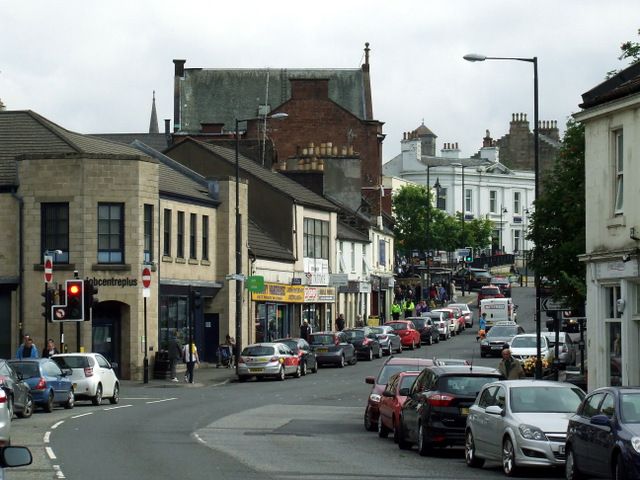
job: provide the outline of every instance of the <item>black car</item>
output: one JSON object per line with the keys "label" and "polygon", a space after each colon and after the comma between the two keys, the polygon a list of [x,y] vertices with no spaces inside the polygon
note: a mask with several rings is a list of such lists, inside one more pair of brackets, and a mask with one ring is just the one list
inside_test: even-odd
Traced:
{"label": "black car", "polygon": [[491,285],[499,287],[500,290],[504,297],[512,297],[511,292],[512,292],[510,279],[506,276],[497,276],[491,278],[490,283]]}
{"label": "black car", "polygon": [[297,353],[300,359],[301,375],[305,375],[310,371],[313,373],[317,373],[318,369],[318,364],[315,352],[311,348],[308,342],[302,338],[284,338],[275,340],[273,341],[277,343],[284,343],[289,346],[292,351]]}
{"label": "black car", "polygon": [[486,384],[505,378],[498,370],[490,367],[445,365],[426,367],[416,379],[407,396],[400,413],[398,440],[399,448],[404,450],[411,449],[412,445],[417,444],[420,455],[428,455],[434,447],[442,447],[454,445],[463,445],[465,440],[465,429],[468,410],[475,400],[478,393]]}
{"label": "black car", "polygon": [[5,360],[0,359],[0,386],[7,394],[9,412],[11,417],[15,412],[21,418],[28,418],[32,415],[34,407],[33,399],[31,395],[29,385],[23,381],[22,375],[15,371],[15,369]]}
{"label": "black car", "polygon": [[343,332],[349,339],[355,348],[358,356],[366,359],[367,360],[372,360],[374,356],[381,359],[383,355],[383,350],[375,332],[369,327],[363,327],[361,328],[354,328],[344,329]]}
{"label": "black car", "polygon": [[593,476],[618,479],[640,479],[640,454],[638,450],[638,439],[640,435],[640,387],[603,387],[592,392],[585,397],[575,413],[569,420],[565,445],[566,463],[565,477],[569,480],[573,480],[587,476]]}
{"label": "black car", "polygon": [[486,269],[472,268],[467,268],[465,267],[454,273],[453,278],[457,286],[462,287],[464,284],[467,290],[479,290],[482,286],[489,285],[492,276]]}
{"label": "black car", "polygon": [[434,343],[438,343],[440,339],[440,334],[438,329],[431,318],[432,317],[426,316],[419,317],[410,317],[406,320],[411,320],[414,324],[415,328],[420,332],[421,339],[421,343],[431,345]]}
{"label": "black car", "polygon": [[508,346],[513,337],[525,333],[524,328],[514,322],[504,321],[497,322],[486,334],[486,337],[481,340],[480,349],[481,357],[494,356],[501,356],[503,349]]}

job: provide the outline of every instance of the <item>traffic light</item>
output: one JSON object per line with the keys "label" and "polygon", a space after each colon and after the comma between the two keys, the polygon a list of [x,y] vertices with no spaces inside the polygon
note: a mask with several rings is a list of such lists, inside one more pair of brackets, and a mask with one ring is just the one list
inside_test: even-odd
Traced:
{"label": "traffic light", "polygon": [[67,312],[65,320],[74,321],[84,321],[84,280],[75,279],[73,280],[66,280],[66,302]]}
{"label": "traffic light", "polygon": [[198,310],[202,308],[202,300],[201,291],[197,290],[193,290],[191,291],[191,295],[192,305],[194,310]]}
{"label": "traffic light", "polygon": [[44,298],[44,302],[40,303],[44,307],[44,311],[41,316],[45,317],[47,322],[52,322],[51,313],[51,308],[55,303],[55,290],[51,288],[47,288],[47,290],[41,294]]}
{"label": "traffic light", "polygon": [[87,321],[91,320],[91,311],[97,302],[98,304],[98,298],[94,296],[98,293],[98,287],[93,285],[91,281],[84,279],[84,320]]}
{"label": "traffic light", "polygon": [[466,248],[467,252],[465,256],[465,262],[469,263],[472,262],[473,262],[473,249],[470,247],[468,247]]}

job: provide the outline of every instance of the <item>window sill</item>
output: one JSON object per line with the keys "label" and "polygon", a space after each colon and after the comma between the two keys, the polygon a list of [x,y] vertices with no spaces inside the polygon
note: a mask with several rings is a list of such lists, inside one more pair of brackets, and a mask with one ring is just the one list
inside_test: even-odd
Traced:
{"label": "window sill", "polygon": [[99,263],[97,264],[92,264],[91,269],[93,271],[121,271],[119,272],[125,271],[129,272],[132,270],[130,264],[111,264]]}

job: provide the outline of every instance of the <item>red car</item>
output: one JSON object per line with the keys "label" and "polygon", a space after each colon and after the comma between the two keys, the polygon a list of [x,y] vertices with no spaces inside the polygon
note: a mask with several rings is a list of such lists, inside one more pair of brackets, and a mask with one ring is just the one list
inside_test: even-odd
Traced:
{"label": "red car", "polygon": [[373,385],[367,403],[364,415],[364,425],[366,430],[372,431],[376,431],[379,417],[379,404],[382,397],[382,394],[389,379],[395,373],[406,371],[420,371],[428,366],[432,366],[434,363],[432,359],[399,357],[389,356],[381,367],[376,377],[365,377],[365,383]]}
{"label": "red car", "polygon": [[485,286],[481,287],[477,297],[477,306],[480,307],[481,300],[491,298],[504,298],[504,295],[501,290],[499,286],[488,285],[490,286]]}
{"label": "red car", "polygon": [[387,322],[383,325],[391,326],[400,338],[403,347],[408,347],[412,350],[421,347],[421,338],[420,333],[412,322],[408,320],[396,320]]}
{"label": "red car", "polygon": [[397,428],[399,419],[399,413],[409,390],[419,373],[415,371],[401,372],[392,375],[387,383],[380,399],[379,407],[378,430],[378,434],[380,438],[387,438],[389,433],[393,432],[394,436],[394,440],[397,444],[398,432]]}

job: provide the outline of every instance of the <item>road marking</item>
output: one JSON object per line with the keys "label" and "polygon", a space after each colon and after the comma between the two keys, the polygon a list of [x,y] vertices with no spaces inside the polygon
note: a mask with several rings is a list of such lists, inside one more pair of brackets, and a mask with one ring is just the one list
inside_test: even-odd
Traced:
{"label": "road marking", "polygon": [[93,412],[89,412],[91,413],[86,413],[75,416],[70,417],[74,419],[78,418],[85,417],[83,416],[93,415]]}
{"label": "road marking", "polygon": [[45,447],[45,450],[50,459],[52,460],[57,458],[54,453],[52,448],[50,447]]}
{"label": "road marking", "polygon": [[51,432],[49,431],[47,431],[44,436],[44,443],[50,443],[50,436]]}
{"label": "road marking", "polygon": [[59,465],[53,465],[53,468],[55,472],[57,478],[63,479],[66,478]]}
{"label": "road marking", "polygon": [[56,429],[56,428],[64,423],[64,420],[63,420],[61,421],[60,421],[51,426],[52,431],[53,430]]}
{"label": "road marking", "polygon": [[174,398],[165,399],[161,400],[151,401],[146,402],[147,404],[162,403],[164,402],[177,400],[178,399],[174,397]]}
{"label": "road marking", "polygon": [[105,408],[102,410],[107,411],[119,409],[132,407],[132,405],[120,405],[118,406]]}

